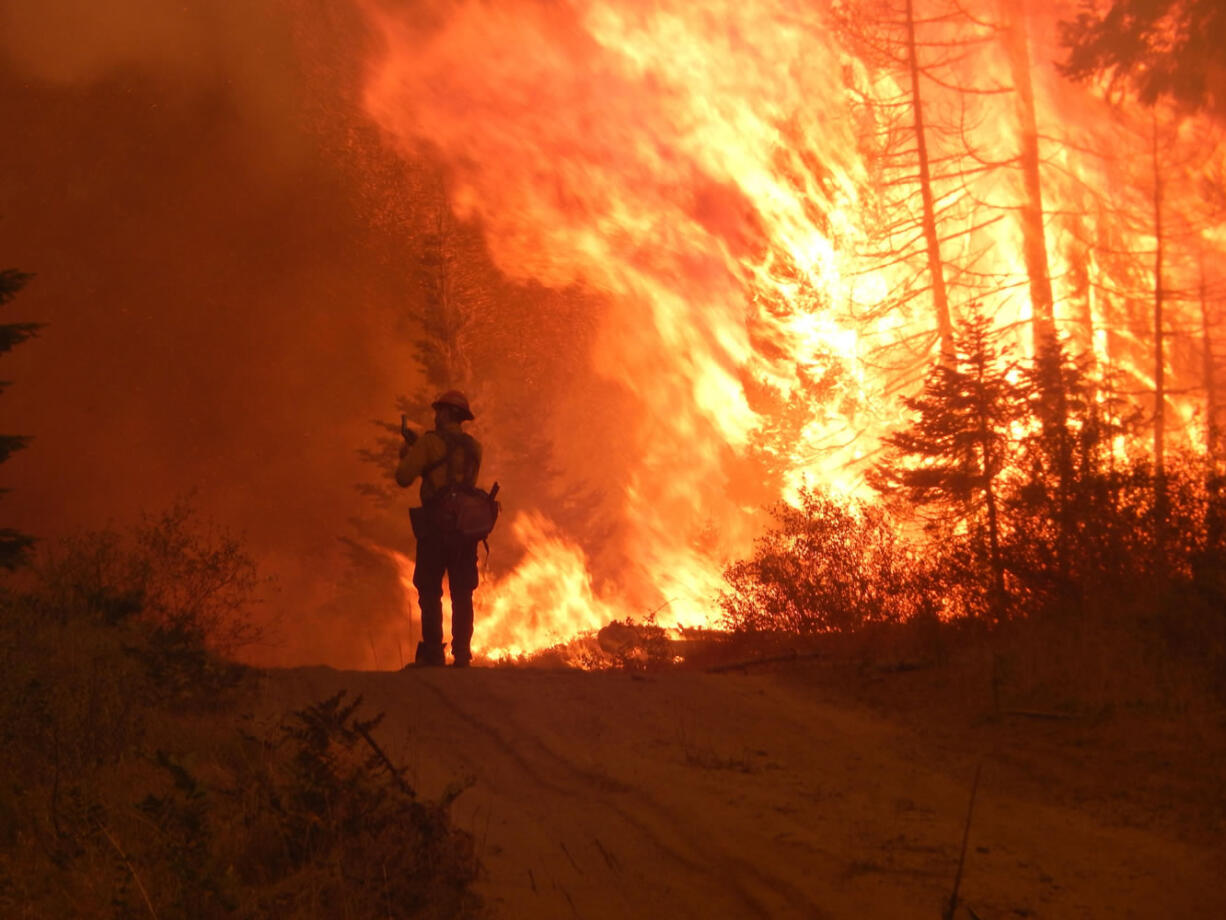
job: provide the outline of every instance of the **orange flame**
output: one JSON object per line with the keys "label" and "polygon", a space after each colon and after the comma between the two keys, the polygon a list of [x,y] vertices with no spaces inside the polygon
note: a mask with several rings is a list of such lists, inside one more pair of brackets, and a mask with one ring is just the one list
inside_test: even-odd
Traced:
{"label": "orange flame", "polygon": [[[905,92],[905,78],[852,53],[813,4],[794,0],[459,3],[446,21],[426,30],[371,0],[368,13],[386,43],[367,84],[366,107],[394,145],[412,155],[424,140],[450,164],[456,213],[481,220],[493,259],[507,276],[555,287],[579,283],[609,302],[590,364],[633,394],[643,411],[627,445],[634,469],[621,486],[630,557],[612,596],[596,590],[585,553],[537,513],[519,516],[512,529],[528,555],[516,571],[481,594],[483,639],[509,654],[661,606],[680,625],[710,625],[723,563],[747,552],[766,501],[792,498],[806,479],[854,492],[876,436],[898,420],[897,394],[914,388],[933,352],[934,323],[928,298],[897,296],[924,267],[914,259],[880,257],[882,210],[915,168],[882,155],[883,101]],[[1128,298],[1111,290],[1145,291],[1144,258],[1120,259],[1110,253],[1152,249],[1144,219],[1124,227],[1108,207],[1122,176],[1130,183],[1129,211],[1144,218],[1144,189],[1121,146],[1143,159],[1148,144],[1090,92],[1063,83],[1051,65],[1050,20],[1031,21],[1049,261],[1062,329],[1083,328],[1101,361],[1127,361],[1144,381],[1145,326],[1121,322]],[[1032,311],[1017,208],[1023,198],[1007,56],[995,40],[984,40],[927,88],[926,106],[963,130],[930,138],[946,174],[936,189],[955,308],[982,301],[1026,349]],[[935,38],[992,35],[981,26],[931,18]],[[997,5],[986,3],[978,18],[990,21]],[[958,93],[955,83],[993,92]]]}
{"label": "orange flame", "polygon": [[512,524],[514,540],[527,549],[527,556],[509,575],[479,592],[476,601],[476,613],[480,623],[481,644],[487,655],[494,658],[516,657],[556,644],[560,644],[583,632],[594,632],[609,622],[629,615],[616,602],[598,597],[593,588],[584,553],[560,535],[549,522],[535,513],[517,515]]}

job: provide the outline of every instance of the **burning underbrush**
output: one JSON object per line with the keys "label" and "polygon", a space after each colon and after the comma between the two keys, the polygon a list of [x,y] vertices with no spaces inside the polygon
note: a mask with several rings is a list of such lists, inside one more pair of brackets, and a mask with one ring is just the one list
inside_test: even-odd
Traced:
{"label": "burning underbrush", "polygon": [[[587,626],[573,637],[508,654],[499,644],[508,636],[530,646],[540,620],[507,616],[491,625],[492,658],[503,662],[606,668],[720,667],[743,660],[833,657],[885,668],[941,667],[969,655],[993,662],[982,692],[994,709],[1011,702],[1079,710],[1125,705],[1193,706],[1226,693],[1226,500],[1220,468],[1197,452],[1170,454],[1159,469],[1145,453],[1127,449],[1141,423],[1111,394],[1110,381],[1058,347],[1047,351],[1032,368],[1018,368],[981,315],[961,325],[954,354],[930,372],[920,393],[904,400],[909,417],[889,435],[869,478],[877,495],[858,499],[810,486],[770,508],[772,524],[756,539],[751,555],[725,565],[722,588],[708,598],[716,628],[672,620],[667,604],[647,617],[609,616],[613,605],[584,603],[600,596],[586,577],[582,554],[565,556],[584,590],[562,592],[602,627]],[[544,543],[541,558],[566,545],[557,539]],[[514,611],[516,591],[494,602]]]}

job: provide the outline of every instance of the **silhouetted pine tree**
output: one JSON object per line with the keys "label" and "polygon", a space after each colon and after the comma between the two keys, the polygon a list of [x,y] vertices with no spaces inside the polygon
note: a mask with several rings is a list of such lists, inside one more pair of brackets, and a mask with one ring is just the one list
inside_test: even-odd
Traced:
{"label": "silhouetted pine tree", "polygon": [[1071,357],[1060,342],[1050,340],[1025,374],[1025,408],[1029,419],[1018,466],[1022,479],[1010,492],[1007,502],[1012,538],[1010,567],[1039,591],[1065,593],[1104,561],[1098,558],[1107,542],[1105,534],[1117,520],[1116,505],[1121,479],[1115,473],[1111,442],[1116,436],[1135,429],[1140,419],[1139,412],[1124,416],[1124,401],[1112,395],[1109,387],[1090,376],[1091,356]]}
{"label": "silhouetted pine tree", "polygon": [[1147,106],[1166,96],[1185,106],[1214,108],[1223,105],[1216,77],[1226,65],[1226,10],[1219,0],[1117,0],[1109,5],[1082,4],[1074,20],[1062,22],[1062,39],[1069,57],[1059,65],[1064,74],[1078,81],[1106,77],[1114,90],[1125,88],[1134,92]]}
{"label": "silhouetted pine tree", "polygon": [[[487,271],[482,253],[479,231],[459,223],[450,209],[442,179],[434,170],[424,168],[412,178],[422,224],[412,241],[416,257],[411,267],[422,300],[414,306],[420,332],[414,344],[424,383],[414,393],[397,397],[397,408],[418,430],[433,417],[431,404],[438,394],[452,388],[470,391],[469,333],[473,314],[488,307],[493,295],[483,271]],[[373,422],[382,432],[371,448],[358,449],[359,456],[380,471],[380,482],[358,484],[358,490],[386,508],[400,493],[390,480],[398,462],[401,440],[398,423]]]}
{"label": "silhouetted pine tree", "polygon": [[928,513],[933,525],[944,522],[986,535],[986,547],[978,550],[989,570],[992,613],[999,617],[1004,612],[1006,597],[1002,548],[1001,477],[1011,456],[1011,428],[1024,411],[1022,386],[1010,379],[1011,367],[997,348],[989,319],[976,309],[956,330],[953,363],[939,363],[930,370],[922,393],[903,402],[916,417],[911,427],[884,438],[893,455],[876,467],[871,482],[881,492],[901,494]]}
{"label": "silhouetted pine tree", "polygon": [[[0,567],[10,569],[17,567],[23,561],[34,541],[32,537],[10,528],[1,528],[0,533]],[[42,325],[35,323],[0,323],[0,354],[5,353],[35,335]],[[13,269],[0,270],[0,306],[7,305],[33,276]],[[28,445],[29,437],[14,435],[0,435],[0,463],[4,462],[16,451]],[[8,385],[8,381],[0,381],[0,391]]]}

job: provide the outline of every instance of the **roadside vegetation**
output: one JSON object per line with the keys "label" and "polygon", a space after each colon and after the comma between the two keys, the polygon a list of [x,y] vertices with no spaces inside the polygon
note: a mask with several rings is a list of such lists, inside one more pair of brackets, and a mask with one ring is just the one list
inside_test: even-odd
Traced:
{"label": "roadside vegetation", "polygon": [[867,502],[846,501],[813,489],[802,492],[799,507],[782,503],[773,510],[774,526],[758,540],[751,557],[728,566],[721,603],[725,625],[743,639],[840,641],[905,668],[945,662],[951,654],[990,655],[992,705],[1081,711],[1121,705],[1179,707],[1218,705],[1226,693],[1226,481],[1212,456],[1189,453],[1154,463],[1151,451],[1138,450],[1142,418],[1125,412],[1110,379],[1053,344],[1030,368],[1020,368],[998,349],[987,320],[974,315],[960,328],[955,358],[932,369],[920,394],[906,401],[912,422],[892,435],[871,477],[878,499]]}
{"label": "roadside vegetation", "polygon": [[467,916],[479,907],[469,888],[478,872],[471,837],[451,824],[448,808],[461,786],[434,802],[421,799],[378,742],[379,717],[342,693],[260,725],[249,715],[262,681],[260,673],[233,662],[233,654],[261,637],[249,613],[261,582],[255,565],[237,540],[204,524],[183,505],[125,531],[102,531],[39,547],[28,569],[15,573],[0,593],[0,915],[7,917],[291,918]]}

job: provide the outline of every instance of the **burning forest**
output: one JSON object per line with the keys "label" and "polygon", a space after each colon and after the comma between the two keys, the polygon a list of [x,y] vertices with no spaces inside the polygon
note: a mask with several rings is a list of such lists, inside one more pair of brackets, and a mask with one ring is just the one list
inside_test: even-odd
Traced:
{"label": "burning forest", "polygon": [[[1218,0],[254,0],[0,2],[0,295],[6,427],[0,597],[0,914],[82,917],[1221,916],[1226,738],[1226,378],[1226,15]],[[443,579],[458,596],[454,636],[437,633]],[[462,491],[485,517],[460,528]]]}
{"label": "burning forest", "polygon": [[[945,621],[1010,619],[1117,580],[1112,571],[1074,572],[1076,558],[1191,573],[1189,552],[1216,547],[1221,414],[1223,160],[1220,62],[1202,38],[1220,27],[1212,4],[1190,0],[1139,7],[931,0],[807,3],[400,3],[368,1],[189,16],[146,16],[135,2],[89,32],[87,17],[48,54],[48,24],[32,12],[8,12],[11,74],[37,90],[11,114],[35,127],[10,166],[32,177],[13,205],[31,233],[14,236],[15,267],[38,278],[20,296],[49,331],[15,355],[15,379],[36,376],[8,397],[57,472],[16,455],[16,529],[48,537],[197,493],[212,512],[248,532],[255,556],[279,578],[270,610],[304,623],[258,661],[399,667],[419,630],[406,495],[392,485],[399,413],[427,429],[434,395],[459,388],[477,409],[472,431],[486,447],[483,483],[501,482],[504,512],[476,593],[479,655],[500,661],[534,654],[631,620],[675,630],[742,628],[747,574],[795,537],[793,515],[834,501],[860,526],[884,513],[925,612]],[[92,417],[93,480],[63,464]],[[68,152],[93,137],[117,138],[84,174]],[[956,547],[962,561],[938,572],[910,563]],[[840,574],[871,593],[869,570],[845,560]],[[59,371],[37,378],[37,348],[54,348]],[[150,457],[154,476],[135,475],[128,445]],[[48,200],[80,218],[56,222]],[[151,309],[171,290],[182,306]],[[85,265],[91,294],[70,279]]]}
{"label": "burning forest", "polygon": [[[996,598],[926,604],[940,617],[1011,616],[1044,603],[1037,581],[1077,582],[1069,564],[1091,544],[1123,566],[1215,543],[1220,416],[1222,122],[1205,94],[1198,108],[1164,94],[1144,102],[1104,71],[1067,77],[1076,10],[1055,4],[887,1],[859,3],[459,5],[430,21],[374,2],[365,8],[380,41],[365,79],[364,108],[405,160],[442,163],[433,231],[420,234],[418,253],[431,284],[422,349],[429,387],[465,386],[481,406],[494,476],[508,485],[510,522],[498,536],[519,546],[479,599],[483,637],[493,656],[530,652],[622,618],[686,627],[728,626],[726,572],[750,555],[755,539],[778,540],[765,509],[798,514],[819,492],[853,507],[886,499],[914,547],[960,545],[967,591]],[[466,268],[459,227],[475,227],[500,275],[542,295],[532,307],[502,301]],[[1107,551],[1089,522],[1122,528]]]}

